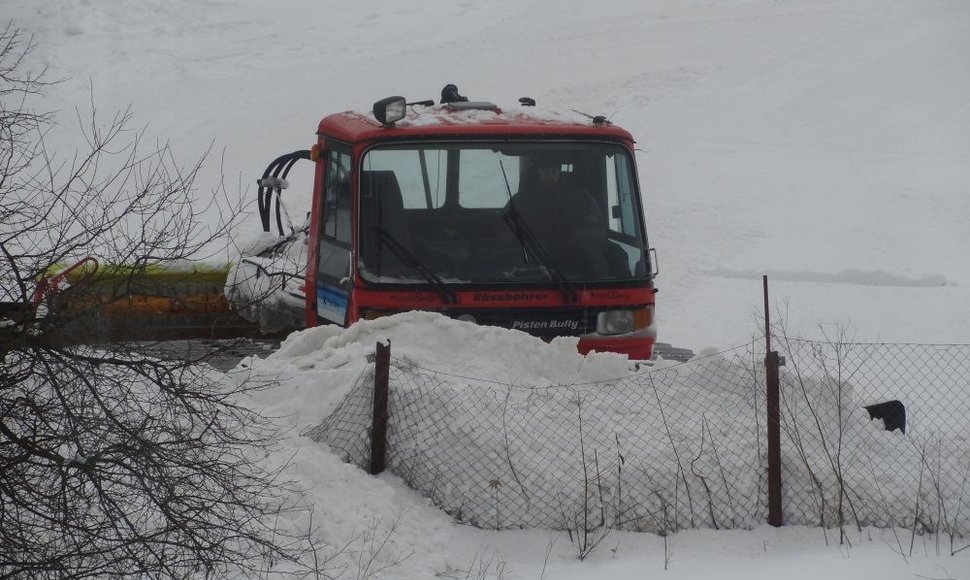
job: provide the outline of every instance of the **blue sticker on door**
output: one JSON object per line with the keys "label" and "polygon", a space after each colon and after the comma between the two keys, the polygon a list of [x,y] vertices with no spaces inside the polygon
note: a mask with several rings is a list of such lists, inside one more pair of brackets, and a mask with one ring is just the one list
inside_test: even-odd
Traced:
{"label": "blue sticker on door", "polygon": [[345,323],[348,303],[348,293],[336,287],[319,285],[317,287],[317,312],[318,316],[327,320],[341,325]]}

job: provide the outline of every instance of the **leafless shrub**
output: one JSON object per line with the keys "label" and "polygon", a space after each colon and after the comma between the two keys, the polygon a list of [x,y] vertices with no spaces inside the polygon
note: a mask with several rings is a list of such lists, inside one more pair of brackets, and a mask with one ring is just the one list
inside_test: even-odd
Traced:
{"label": "leafless shrub", "polygon": [[[687,478],[687,474],[682,461],[680,452],[677,447],[675,439],[671,431],[671,427],[664,410],[664,406],[660,397],[658,388],[652,377],[650,377],[650,382],[657,405],[661,415],[663,427],[677,464],[677,476],[682,483],[687,499],[687,508],[690,520],[690,527],[694,527],[694,505],[689,483]],[[675,492],[679,487],[679,483],[675,481]],[[675,498],[680,494],[675,493]]]}
{"label": "leafless shrub", "polygon": [[471,579],[483,580],[487,578],[496,578],[500,580],[505,577],[506,562],[497,558],[496,554],[488,555],[479,552],[474,555],[470,564],[467,568],[449,570],[443,573],[438,574],[438,576],[455,580],[473,580]]}
{"label": "leafless shrub", "polygon": [[582,398],[578,395],[574,402],[577,408],[579,448],[582,473],[580,506],[567,505],[567,501],[560,495],[560,504],[563,514],[564,526],[571,540],[576,547],[579,559],[584,560],[594,551],[611,532],[612,520],[608,520],[606,511],[607,505],[604,499],[604,482],[598,459],[598,455],[594,448],[592,458],[588,457],[583,424],[583,415]]}
{"label": "leafless shrub", "polygon": [[[818,376],[808,372],[797,354],[796,340],[782,325],[779,335],[780,341],[789,361],[789,371],[782,374],[782,427],[792,443],[814,490],[812,498],[819,516],[818,524],[824,529],[832,523],[839,528],[840,544],[851,543],[846,533],[846,525],[854,521],[857,531],[861,531],[861,523],[853,502],[853,493],[848,483],[844,458],[849,407],[852,403],[851,368],[846,367],[849,351],[853,347],[844,326],[839,326],[833,336],[826,335],[825,342],[812,344],[810,350],[810,361],[818,370]],[[834,522],[828,519],[830,509],[834,510]],[[834,482],[830,495],[829,480]],[[820,461],[815,460],[820,453]]]}
{"label": "leafless shrub", "polygon": [[[676,513],[669,498],[658,490],[653,490],[653,494],[657,499],[661,508],[657,513],[653,514],[655,521],[658,535],[662,537],[663,541],[664,555],[664,569],[668,571],[672,556],[672,552],[670,544],[670,536],[678,530],[677,517]],[[676,505],[676,499],[672,504]]]}
{"label": "leafless shrub", "polygon": [[131,577],[175,578],[224,576],[234,570],[263,575],[282,568],[312,574],[322,570],[321,559],[301,561],[312,552],[300,536],[280,524],[280,515],[292,507],[293,487],[282,477],[282,468],[267,468],[263,460],[272,450],[276,432],[267,420],[240,402],[242,393],[259,385],[228,383],[211,370],[179,360],[160,360],[129,344],[83,345],[81,334],[90,322],[82,312],[72,321],[52,304],[43,318],[30,304],[34,287],[41,275],[81,256],[95,256],[101,263],[123,265],[131,279],[156,266],[204,259],[232,224],[233,212],[214,222],[203,218],[222,190],[201,205],[195,197],[195,183],[202,160],[183,166],[164,142],[146,146],[144,134],[131,129],[132,114],[125,110],[102,125],[94,111],[82,127],[85,149],[63,160],[47,149],[45,138],[53,117],[30,109],[31,98],[48,87],[42,77],[26,70],[30,42],[14,27],[0,29],[0,301],[18,314],[0,324],[0,546],[0,578]]}
{"label": "leafless shrub", "polygon": [[[967,492],[967,485],[970,480],[970,464],[963,465],[962,475],[946,465],[956,460],[952,457],[946,457],[943,442],[940,438],[934,438],[911,436],[909,440],[919,457],[919,483],[916,494],[913,520],[910,531],[914,535],[932,535],[935,542],[935,550],[938,556],[945,552],[952,556],[968,548],[957,545],[965,536],[966,530],[961,527],[961,518]],[[949,545],[944,549],[939,543],[945,538]],[[913,547],[911,540],[910,555]]]}
{"label": "leafless shrub", "polygon": [[408,553],[401,556],[395,555],[387,556],[385,551],[400,526],[401,518],[397,517],[386,526],[379,520],[374,522],[355,538],[351,545],[351,549],[356,555],[356,579],[363,580],[378,576],[384,571],[399,565],[411,557],[412,553]]}

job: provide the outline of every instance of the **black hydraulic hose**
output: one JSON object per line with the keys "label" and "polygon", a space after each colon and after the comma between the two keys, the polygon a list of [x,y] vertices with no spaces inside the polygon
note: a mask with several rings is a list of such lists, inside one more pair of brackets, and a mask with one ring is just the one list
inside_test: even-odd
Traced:
{"label": "black hydraulic hose", "polygon": [[[299,150],[279,157],[272,161],[267,167],[258,183],[258,194],[257,204],[261,222],[264,232],[270,232],[270,227],[273,193],[276,192],[277,201],[276,205],[277,223],[280,235],[284,235],[281,217],[280,197],[282,188],[278,184],[278,179],[284,179],[295,162],[301,159],[310,159],[310,150]],[[272,183],[268,178],[273,177]]]}
{"label": "black hydraulic hose", "polygon": [[[287,163],[286,166],[283,170],[281,176],[285,180],[290,170],[297,161],[301,159],[309,159],[309,151],[302,151],[291,154],[294,155]],[[308,154],[305,157],[301,156],[297,156],[296,153],[304,153]]]}
{"label": "black hydraulic hose", "polygon": [[[285,235],[281,217],[281,203],[282,191],[281,186],[277,185],[272,188],[276,192],[275,201],[275,214],[278,231],[281,236]],[[277,184],[281,173],[286,163],[289,162],[289,158],[277,164],[272,176]]]}
{"label": "black hydraulic hose", "polygon": [[289,157],[289,155],[284,155],[274,160],[268,165],[261,178],[257,181],[258,187],[258,208],[264,232],[270,232],[270,221],[271,201],[272,187],[267,184],[267,179],[279,163]]}
{"label": "black hydraulic hose", "polygon": [[281,215],[281,196],[277,193],[276,200],[276,208],[275,206],[277,228],[280,236],[285,235],[282,222]]}
{"label": "black hydraulic hose", "polygon": [[[305,157],[297,155],[304,152],[295,152],[289,160],[280,165],[279,178],[285,181],[290,171],[297,161]],[[287,234],[284,230],[282,221],[281,210],[281,191],[277,190],[276,217],[277,225],[281,236]],[[305,158],[309,160],[309,153],[308,150]]]}
{"label": "black hydraulic hose", "polygon": [[268,179],[275,168],[282,158],[278,158],[267,167],[258,183],[258,208],[264,232],[270,232],[270,217],[273,189],[268,183]]}

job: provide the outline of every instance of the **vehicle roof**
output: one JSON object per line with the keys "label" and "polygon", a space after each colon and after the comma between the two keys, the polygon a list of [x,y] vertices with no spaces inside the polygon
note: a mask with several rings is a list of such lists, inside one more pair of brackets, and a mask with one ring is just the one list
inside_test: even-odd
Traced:
{"label": "vehicle roof", "polygon": [[[382,126],[372,114],[350,111],[329,115],[320,122],[317,134],[351,143],[375,140],[418,138],[452,138],[461,136],[494,137],[502,138],[531,137],[547,138],[564,137],[605,138],[633,143],[633,137],[629,132],[600,117],[594,122],[594,117],[573,111],[553,111],[531,107],[496,107],[488,103],[481,103],[482,108],[477,108],[473,102],[470,108],[459,108],[454,105],[410,105],[405,118],[390,126]],[[487,104],[494,108],[484,108]],[[457,104],[464,107],[470,104]]]}

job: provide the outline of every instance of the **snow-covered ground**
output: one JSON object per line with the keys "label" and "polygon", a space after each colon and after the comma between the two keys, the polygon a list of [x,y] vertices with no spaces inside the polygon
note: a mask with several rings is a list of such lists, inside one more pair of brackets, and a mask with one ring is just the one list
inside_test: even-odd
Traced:
{"label": "snow-covered ground", "polygon": [[970,313],[969,227],[970,141],[970,4],[951,0],[785,0],[560,1],[504,0],[475,3],[396,4],[385,0],[356,4],[293,0],[277,7],[250,0],[112,2],[108,0],[5,0],[3,14],[37,35],[36,60],[49,65],[51,77],[68,79],[47,100],[70,130],[75,107],[87,108],[91,91],[102,114],[130,106],[152,136],[168,139],[188,159],[212,144],[224,167],[212,162],[200,185],[208,186],[222,170],[231,188],[242,182],[246,196],[255,197],[254,180],[276,155],[311,145],[321,116],[350,108],[367,109],[373,101],[394,93],[416,99],[435,98],[444,84],[452,81],[469,97],[507,103],[527,94],[546,105],[608,115],[638,137],[650,239],[660,255],[658,319],[661,340],[696,349],[734,346],[750,337],[761,302],[760,274],[772,276],[773,304],[787,311],[791,323],[810,332],[818,322],[850,321],[862,339],[925,342],[966,341]]}
{"label": "snow-covered ground", "polygon": [[[824,577],[864,579],[967,578],[970,571],[970,547],[952,556],[947,537],[911,536],[907,530],[849,529],[847,545],[839,545],[838,531],[794,526],[777,529],[762,525],[750,530],[686,530],[664,538],[655,534],[610,531],[586,560],[580,561],[578,544],[565,533],[538,529],[491,531],[458,524],[391,473],[372,478],[305,437],[338,407],[367,368],[376,340],[390,339],[395,369],[435,369],[450,386],[442,387],[441,394],[458,394],[467,389],[503,391],[508,384],[551,388],[564,383],[584,383],[584,389],[598,389],[594,383],[629,376],[632,372],[624,358],[610,354],[576,355],[574,338],[545,343],[519,332],[476,326],[427,313],[409,313],[362,323],[345,330],[325,326],[294,334],[268,359],[246,358],[229,377],[279,381],[279,386],[254,395],[250,403],[283,420],[291,430],[276,458],[295,464],[291,473],[307,491],[304,500],[314,508],[312,526],[308,513],[297,514],[292,522],[296,534],[310,528],[317,539],[327,543],[326,555],[345,550],[334,558],[334,566],[354,578],[363,566],[389,567],[382,578],[687,578],[710,577],[744,580],[784,576],[796,580]],[[865,431],[874,457],[904,440],[862,420],[851,428]],[[466,438],[502,438],[501,431],[475,432],[476,416],[454,416],[454,445],[467,444]],[[568,493],[569,481],[552,476],[550,494]],[[518,477],[529,478],[537,466],[520,461]],[[626,452],[626,467],[637,469],[639,449]],[[486,455],[466,445],[464,463]],[[479,494],[489,495],[487,477],[476,480]],[[722,437],[722,452],[733,456],[735,448]],[[650,477],[663,477],[661,467],[650,465]],[[900,491],[908,506],[916,494]],[[448,485],[455,485],[456,474],[447,472]],[[968,545],[965,537],[956,541],[956,550]],[[672,386],[664,382],[664,397],[669,399]],[[595,417],[587,417],[587,429],[595,428]],[[471,512],[474,499],[469,497],[465,512]],[[425,436],[423,450],[435,443]],[[740,496],[732,498],[736,504],[747,502]],[[474,465],[466,465],[467,473],[477,471]],[[502,485],[515,489],[510,478]],[[366,421],[353,427],[367,429]],[[889,496],[901,490],[887,489]]]}
{"label": "snow-covered ground", "polygon": [[[650,240],[660,255],[659,340],[698,350],[743,345],[755,331],[761,307],[761,274],[770,275],[773,307],[785,313],[790,329],[812,336],[818,324],[847,321],[860,341],[970,342],[970,31],[970,3],[959,0],[615,0],[610,2],[517,0],[439,3],[289,1],[278,5],[252,0],[145,0],[135,3],[100,0],[4,0],[2,14],[36,37],[33,62],[63,80],[42,104],[61,111],[61,127],[50,139],[63,154],[77,142],[73,110],[95,103],[103,115],[130,106],[151,137],[167,140],[187,160],[213,145],[214,160],[200,177],[201,194],[223,174],[231,190],[255,198],[254,180],[274,156],[312,145],[317,122],[327,112],[365,108],[381,97],[398,93],[415,100],[434,97],[450,81],[471,98],[508,102],[528,95],[549,106],[607,115],[637,136]],[[486,532],[456,526],[392,476],[369,478],[306,439],[292,437],[297,476],[313,487],[309,498],[318,506],[314,521],[335,545],[378,535],[400,517],[392,553],[407,560],[383,572],[387,577],[479,577],[483,566],[490,575],[517,578],[639,577],[804,578],[970,578],[970,549],[951,559],[918,539],[912,558],[897,555],[894,536],[868,530],[850,549],[826,546],[821,530],[760,528],[749,532],[684,532],[669,539],[669,570],[664,574],[664,541],[656,536],[615,533],[588,561],[578,562],[567,537],[542,531]],[[364,344],[295,356],[292,349],[263,365],[291,376],[288,388],[303,390],[293,423],[306,426],[335,403],[355,349],[372,348]],[[542,372],[541,362],[504,365],[508,373]],[[294,216],[306,210],[298,188],[291,189]],[[468,367],[487,367],[502,352],[468,362]]]}

